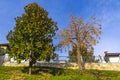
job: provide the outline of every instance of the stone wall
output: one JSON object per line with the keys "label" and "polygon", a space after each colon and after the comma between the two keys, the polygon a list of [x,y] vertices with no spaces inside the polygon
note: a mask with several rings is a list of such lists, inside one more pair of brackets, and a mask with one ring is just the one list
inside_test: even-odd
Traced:
{"label": "stone wall", "polygon": [[86,69],[91,69],[104,70],[111,70],[120,71],[120,63],[86,63],[85,66]]}
{"label": "stone wall", "polygon": [[4,61],[3,66],[28,66],[28,63],[19,63],[21,64],[15,63],[11,63],[8,61],[9,62],[5,62]]}
{"label": "stone wall", "polygon": [[[85,69],[90,69],[103,70],[111,70],[120,71],[120,63],[85,63]],[[55,64],[51,63],[53,64],[49,63],[44,63],[42,64],[38,64],[35,66],[42,66],[51,67],[64,68],[74,69],[78,69],[78,65],[76,63],[62,64],[57,64],[53,63]],[[6,62],[2,65],[5,66],[28,66],[28,63],[23,63],[19,64],[15,63]]]}
{"label": "stone wall", "polygon": [[[120,71],[120,63],[85,63],[85,69],[90,69],[103,70],[109,70]],[[78,69],[78,65],[75,63],[71,63],[71,64],[68,68],[74,69]]]}

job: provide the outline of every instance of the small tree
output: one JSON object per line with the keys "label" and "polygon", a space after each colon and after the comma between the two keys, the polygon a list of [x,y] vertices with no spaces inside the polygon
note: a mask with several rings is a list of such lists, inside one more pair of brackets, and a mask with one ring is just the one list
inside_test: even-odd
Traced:
{"label": "small tree", "polygon": [[19,62],[24,59],[28,59],[29,61],[29,74],[31,74],[31,69],[33,64],[36,63],[36,60],[45,60],[49,61],[52,56],[54,56],[54,50],[53,41],[52,39],[55,35],[56,30],[58,29],[56,25],[56,22],[53,21],[51,17],[50,19],[48,16],[48,12],[44,9],[40,7],[37,3],[31,3],[24,7],[25,11],[25,13],[15,19],[16,20],[16,24],[14,30],[12,30],[8,33],[7,38],[9,42],[9,52],[11,57],[13,57]]}
{"label": "small tree", "polygon": [[[86,63],[86,59],[88,62],[89,58],[92,58],[93,56],[93,51],[87,51],[87,49],[85,48],[81,51],[81,55],[84,63],[84,60]],[[69,61],[72,62],[77,62],[77,55],[76,48],[73,47],[71,52],[70,50],[68,54],[69,54]]]}
{"label": "small tree", "polygon": [[68,27],[62,30],[61,29],[60,35],[61,39],[60,44],[61,47],[69,46],[73,46],[76,50],[77,56],[77,58],[79,69],[83,70],[81,58],[83,50],[86,49],[88,50],[86,51],[90,51],[93,50],[93,45],[97,45],[96,44],[100,38],[101,30],[101,25],[99,24],[99,20],[98,20],[95,18],[90,18],[88,22],[84,22],[81,17],[77,18],[76,18],[73,16],[71,16],[71,21]]}

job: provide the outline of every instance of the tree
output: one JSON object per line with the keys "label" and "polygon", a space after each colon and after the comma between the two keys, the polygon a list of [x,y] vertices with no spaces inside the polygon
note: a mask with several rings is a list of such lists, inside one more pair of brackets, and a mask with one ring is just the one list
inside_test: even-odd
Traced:
{"label": "tree", "polygon": [[38,60],[44,60],[49,61],[52,56],[54,56],[54,51],[55,49],[53,45],[53,40],[51,39],[55,36],[55,32],[59,29],[57,27],[57,23],[52,20],[53,19],[48,17],[48,12],[37,4],[38,3],[31,3],[24,7],[25,13],[20,16],[16,18],[15,17],[16,23],[14,30],[12,30],[8,33],[7,38],[9,42],[9,51],[8,51],[11,57],[13,57],[18,61],[16,62],[21,62],[21,60],[25,59],[27,60],[28,58],[29,62],[29,74],[31,74],[32,65],[37,62],[35,61]]}
{"label": "tree", "polygon": [[60,32],[59,36],[61,37],[60,46],[60,47],[71,46],[75,48],[76,49],[77,57],[77,58],[79,69],[83,70],[81,58],[83,50],[86,49],[88,50],[86,51],[90,51],[93,50],[93,45],[97,45],[96,44],[100,38],[101,30],[101,24],[99,24],[99,20],[98,20],[95,18],[91,17],[88,21],[89,22],[84,22],[81,17],[77,18],[76,18],[73,16],[71,16],[71,21],[68,27],[60,31]]}
{"label": "tree", "polygon": [[[81,57],[82,55],[83,62],[85,62],[89,60],[89,58],[93,58],[93,51],[88,51],[85,47],[81,52]],[[77,62],[77,55],[76,48],[73,47],[72,49],[73,50],[68,52],[69,56],[69,61],[72,62]]]}

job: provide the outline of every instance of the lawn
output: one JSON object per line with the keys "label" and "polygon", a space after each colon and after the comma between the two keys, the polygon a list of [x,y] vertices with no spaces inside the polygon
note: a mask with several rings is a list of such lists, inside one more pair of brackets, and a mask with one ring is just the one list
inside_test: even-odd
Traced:
{"label": "lawn", "polygon": [[55,68],[44,68],[46,67],[42,68],[44,67],[40,68],[36,68],[38,67],[33,68],[33,72],[31,73],[34,75],[28,75],[28,68],[26,67],[5,67],[1,66],[0,69],[0,80],[120,80],[120,72],[118,71],[107,71],[91,70],[87,70],[82,72],[78,70],[67,69]]}

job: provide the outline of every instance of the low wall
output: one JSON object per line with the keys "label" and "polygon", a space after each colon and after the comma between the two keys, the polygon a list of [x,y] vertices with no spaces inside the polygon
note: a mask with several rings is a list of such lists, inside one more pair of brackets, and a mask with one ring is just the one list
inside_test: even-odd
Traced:
{"label": "low wall", "polygon": [[4,65],[2,66],[28,66],[28,63],[19,63],[21,64],[15,63],[6,62],[2,64]]}
{"label": "low wall", "polygon": [[[120,71],[120,63],[85,63],[85,69],[90,69],[103,70],[109,70]],[[74,69],[78,69],[78,65],[75,63],[71,63],[71,65],[67,68]]]}
{"label": "low wall", "polygon": [[91,69],[104,70],[111,70],[120,71],[120,63],[86,63],[85,66],[86,69]]}
{"label": "low wall", "polygon": [[[120,63],[85,63],[85,69],[90,69],[103,70],[111,70],[120,71]],[[38,64],[35,66],[42,66],[51,67],[64,68],[74,69],[78,69],[78,65],[75,63],[61,64],[55,64],[51,63],[53,64],[49,63],[45,63],[43,64]],[[6,62],[2,65],[5,66],[28,66],[28,63],[19,63],[21,64],[14,63]]]}

